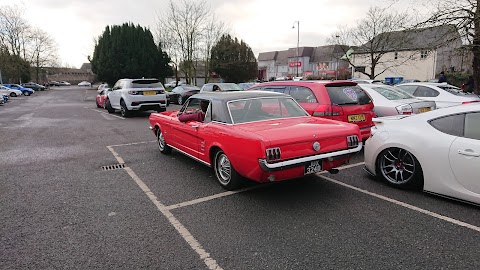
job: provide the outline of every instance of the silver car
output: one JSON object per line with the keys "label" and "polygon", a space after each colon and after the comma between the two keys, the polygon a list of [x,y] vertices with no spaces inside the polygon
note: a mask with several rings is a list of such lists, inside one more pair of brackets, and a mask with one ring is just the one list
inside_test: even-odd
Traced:
{"label": "silver car", "polygon": [[359,84],[359,86],[367,92],[373,100],[376,115],[379,117],[397,115],[403,115],[416,114],[436,109],[436,105],[434,101],[427,101],[416,98],[407,93],[393,87],[385,85],[371,84]]}

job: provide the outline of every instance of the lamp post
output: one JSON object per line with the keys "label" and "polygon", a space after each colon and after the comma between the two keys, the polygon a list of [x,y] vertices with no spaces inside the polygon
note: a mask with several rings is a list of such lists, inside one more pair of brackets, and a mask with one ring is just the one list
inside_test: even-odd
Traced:
{"label": "lamp post", "polygon": [[294,23],[292,27],[292,29],[295,29],[295,24],[297,24],[297,40],[296,57],[296,64],[295,62],[296,70],[296,77],[298,77],[298,73],[299,57],[299,21],[294,21]]}

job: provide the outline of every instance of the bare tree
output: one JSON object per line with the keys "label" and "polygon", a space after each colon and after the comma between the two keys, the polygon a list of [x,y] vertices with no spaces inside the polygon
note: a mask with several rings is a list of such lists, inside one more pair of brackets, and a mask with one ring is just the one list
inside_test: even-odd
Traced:
{"label": "bare tree", "polygon": [[39,82],[39,74],[42,68],[49,66],[56,66],[58,61],[57,48],[56,44],[54,40],[49,34],[44,31],[40,29],[34,29],[31,33],[29,43],[29,52],[27,60],[35,69],[36,81]]}
{"label": "bare tree", "polygon": [[[409,16],[405,13],[391,12],[384,8],[375,7],[371,7],[363,19],[359,20],[355,26],[351,27],[339,26],[337,31],[329,38],[327,42],[333,45],[343,45],[338,47],[345,51],[343,53],[350,53],[354,49],[355,62],[353,57],[344,57],[341,59],[346,60],[358,71],[372,79],[374,79],[388,70],[396,67],[402,65],[413,57],[415,53],[405,54],[397,61],[393,61],[386,59],[385,55],[392,52],[399,51],[404,51],[404,45],[408,43],[410,37],[398,31],[404,29],[409,21]],[[346,51],[347,44],[354,46],[350,52]],[[369,70],[360,68],[360,66],[368,66]]]}
{"label": "bare tree", "polygon": [[15,5],[11,6],[5,5],[0,7],[0,45],[6,48],[12,55],[19,56],[25,58],[25,51],[26,45],[28,38],[28,32],[30,27],[28,23],[24,18],[24,9],[19,6]]}
{"label": "bare tree", "polygon": [[467,46],[468,50],[472,52],[473,56],[473,61],[472,65],[474,81],[474,89],[476,94],[480,94],[480,11],[478,8],[480,5],[480,0],[459,0],[455,1],[443,0],[424,0],[423,2],[430,7],[434,7],[433,11],[428,19],[419,24],[420,26],[443,25],[448,24],[455,25],[455,31],[459,33]]}
{"label": "bare tree", "polygon": [[184,0],[176,1],[170,0],[168,9],[164,13],[159,15],[157,25],[156,36],[162,47],[172,59],[172,63],[175,68],[175,75],[178,82],[178,70],[184,73],[188,83],[194,83],[197,76],[197,69],[199,69],[200,65],[205,66],[205,79],[208,80],[210,75],[208,68],[210,59],[210,52],[212,47],[227,30],[227,26],[215,16],[205,0],[196,1],[192,0]]}

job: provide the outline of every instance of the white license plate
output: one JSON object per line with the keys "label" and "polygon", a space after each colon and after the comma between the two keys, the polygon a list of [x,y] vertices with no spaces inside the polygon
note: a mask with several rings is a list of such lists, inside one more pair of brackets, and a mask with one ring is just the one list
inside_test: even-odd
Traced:
{"label": "white license plate", "polygon": [[311,161],[311,162],[304,165],[304,173],[305,175],[312,174],[322,171],[322,164],[321,160],[317,160],[315,161]]}

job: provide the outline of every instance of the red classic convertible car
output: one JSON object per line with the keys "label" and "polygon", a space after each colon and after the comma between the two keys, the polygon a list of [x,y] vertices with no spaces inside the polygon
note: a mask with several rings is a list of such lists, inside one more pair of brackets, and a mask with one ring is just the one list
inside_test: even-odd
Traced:
{"label": "red classic convertible car", "polygon": [[[215,174],[221,186],[229,191],[240,187],[244,178],[260,182],[270,182],[296,178],[326,170],[335,173],[335,168],[344,164],[362,148],[359,127],[353,124],[310,116],[291,96],[279,93],[260,91],[240,91],[236,92],[201,93],[189,98],[180,111],[172,111],[150,114],[150,128],[156,135],[160,152],[167,155],[174,149],[214,169]],[[189,119],[197,119],[187,122],[181,122]],[[191,118],[192,113],[198,114]]]}

